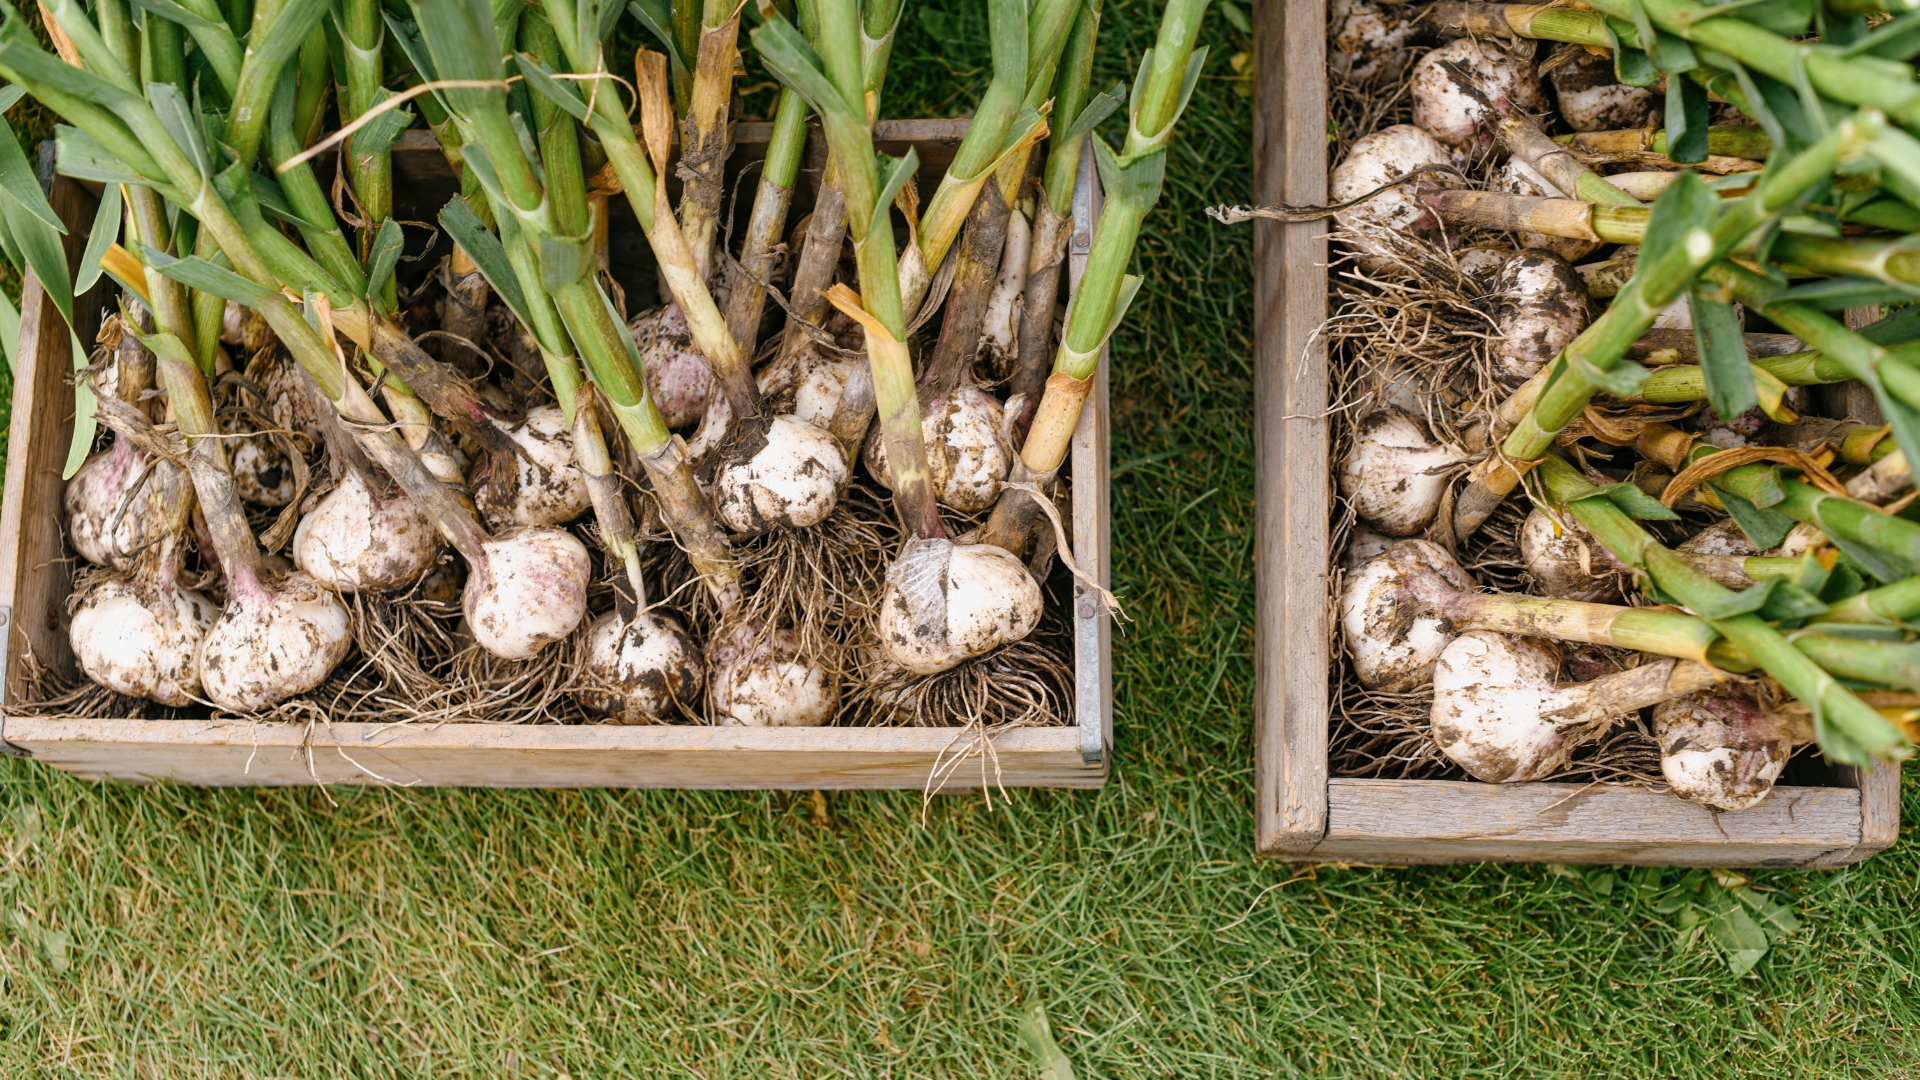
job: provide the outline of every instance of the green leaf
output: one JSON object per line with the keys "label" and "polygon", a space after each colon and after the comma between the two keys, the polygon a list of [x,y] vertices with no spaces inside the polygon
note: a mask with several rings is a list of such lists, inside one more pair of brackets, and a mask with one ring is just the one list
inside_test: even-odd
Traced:
{"label": "green leaf", "polygon": [[457,196],[446,204],[438,218],[440,224],[480,270],[496,294],[500,296],[523,326],[532,326],[527,300],[502,243],[481,221],[464,198]]}
{"label": "green leaf", "polygon": [[1896,304],[1908,304],[1920,298],[1920,289],[1865,277],[1847,276],[1835,278],[1813,280],[1781,292],[1776,298],[1780,301],[1795,301],[1810,304],[1827,311],[1858,307],[1873,307]]}
{"label": "green leaf", "polygon": [[109,247],[117,238],[120,230],[122,209],[121,188],[115,184],[104,185],[102,195],[78,272],[74,288],[76,295],[84,293],[91,288],[100,275],[100,263]]}
{"label": "green leaf", "polygon": [[10,373],[17,370],[16,354],[20,332],[21,318],[12,301],[5,295],[4,291],[0,291],[0,350],[4,352]]}
{"label": "green leaf", "polygon": [[900,191],[913,176],[918,168],[917,151],[910,147],[904,157],[895,159],[883,154],[876,154],[878,175],[884,178],[874,209],[875,214],[884,214]]}
{"label": "green leaf", "polygon": [[[1616,80],[1621,84],[1641,88],[1651,88],[1660,85],[1663,75],[1646,52],[1637,48],[1623,45],[1615,50],[1614,59]],[[1617,20],[1609,17],[1609,28],[1614,30],[1616,37],[1620,37],[1620,27],[1624,27],[1629,32],[1624,36],[1633,37],[1632,28]]]}
{"label": "green leaf", "polygon": [[802,96],[823,117],[830,114],[843,122],[865,125],[864,103],[856,105],[847,101],[824,71],[821,61],[797,29],[783,19],[768,20],[751,32],[750,37],[765,66],[776,78]]}
{"label": "green leaf", "polygon": [[[62,480],[70,480],[86,461],[97,433],[97,397],[90,383],[84,380],[76,380],[74,388],[75,394],[74,429],[67,459],[62,471]],[[70,347],[76,372],[88,364],[86,349],[69,328]]]}
{"label": "green leaf", "polygon": [[11,196],[10,192],[0,191],[0,215],[4,217],[12,248],[41,281],[43,287],[70,326],[73,319],[73,297],[64,246],[59,234]]}
{"label": "green leaf", "polygon": [[1761,550],[1769,550],[1780,545],[1797,524],[1795,520],[1780,512],[1755,506],[1752,502],[1715,485],[1709,484],[1741,532]]}
{"label": "green leaf", "polygon": [[557,292],[588,277],[597,263],[592,246],[587,237],[566,237],[546,234],[539,237],[539,262],[542,284],[551,292]]}
{"label": "green leaf", "polygon": [[1683,39],[1656,29],[1652,47],[1648,51],[1649,58],[1661,71],[1671,74],[1681,74],[1698,69],[1700,63],[1691,45]]}
{"label": "green leaf", "polygon": [[1119,109],[1127,100],[1128,86],[1124,81],[1116,81],[1112,88],[1097,95],[1085,104],[1064,133],[1055,137],[1060,144],[1066,144],[1088,135],[1101,123]]}
{"label": "green leaf", "polygon": [[1623,483],[1600,487],[1595,487],[1568,502],[1577,502],[1592,498],[1604,499],[1632,518],[1643,520],[1674,520],[1679,517],[1675,512],[1647,494],[1637,486],[1629,483]]}
{"label": "green leaf", "polygon": [[1784,578],[1775,578],[1770,594],[1760,612],[1764,619],[1775,622],[1802,620],[1825,613],[1829,608],[1818,596]]}
{"label": "green leaf", "polygon": [[1666,110],[1669,156],[1675,163],[1698,163],[1706,160],[1708,148],[1709,108],[1706,89],[1690,78],[1669,77],[1667,81]]}
{"label": "green leaf", "polygon": [[645,29],[649,31],[664,49],[673,64],[683,68],[687,68],[671,29],[672,15],[668,4],[663,0],[632,0],[627,7]]}
{"label": "green leaf", "polygon": [[1667,186],[1655,203],[1648,221],[1646,237],[1641,247],[1636,277],[1645,268],[1683,255],[1680,248],[1691,230],[1710,228],[1719,208],[1719,199],[1693,172],[1679,172],[1676,180]]}
{"label": "green leaf", "polygon": [[272,295],[270,291],[233,272],[198,256],[177,259],[142,243],[143,258],[147,266],[167,277],[191,288],[234,302],[249,306],[257,305]]}
{"label": "green leaf", "polygon": [[10,123],[0,120],[0,126],[6,129],[0,137],[0,188],[23,208],[62,236],[68,229],[50,205],[40,186],[35,170],[27,160]]}
{"label": "green leaf", "polygon": [[1718,417],[1730,420],[1756,407],[1759,401],[1738,314],[1731,302],[1711,291],[1696,287],[1691,291],[1690,304],[1695,338],[1709,401]]}
{"label": "green leaf", "polygon": [[1710,916],[1706,923],[1708,937],[1724,955],[1734,975],[1745,975],[1765,956],[1770,944],[1765,932],[1738,902],[1724,891],[1709,901]]}
{"label": "green leaf", "polygon": [[[414,113],[402,107],[393,107],[379,114],[351,136],[349,142],[349,152],[356,155],[387,153],[402,134],[413,124]],[[383,88],[376,95],[375,105],[392,98],[393,94]]]}
{"label": "green leaf", "polygon": [[380,226],[376,232],[368,258],[368,298],[381,297],[388,281],[392,278],[404,248],[404,229],[396,219],[388,218]]}
{"label": "green leaf", "polygon": [[285,0],[263,34],[247,38],[247,64],[276,67],[290,60],[309,36],[329,9],[329,0]]}
{"label": "green leaf", "polygon": [[588,118],[587,102],[572,85],[559,79],[536,58],[523,52],[516,54],[517,66],[530,88],[560,107],[577,121],[584,123]]}
{"label": "green leaf", "polygon": [[147,87],[153,110],[168,133],[193,164],[203,180],[213,177],[212,159],[204,140],[199,118],[177,88],[169,84],[149,83]]}
{"label": "green leaf", "polygon": [[55,131],[56,153],[56,171],[69,177],[111,185],[126,184],[147,184],[147,180],[85,132],[67,125],[57,125]]}
{"label": "green leaf", "polygon": [[0,62],[12,68],[22,82],[37,91],[42,88],[51,89],[109,108],[142,102],[139,95],[86,70],[69,65],[42,49],[25,19],[9,7],[0,26]]}
{"label": "green leaf", "polygon": [[10,84],[0,88],[0,114],[7,112],[25,96],[25,87],[15,84]]}

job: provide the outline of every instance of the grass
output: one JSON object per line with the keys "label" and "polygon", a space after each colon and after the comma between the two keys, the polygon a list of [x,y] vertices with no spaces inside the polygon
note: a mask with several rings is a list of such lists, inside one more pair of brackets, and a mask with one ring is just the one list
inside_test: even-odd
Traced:
{"label": "grass", "polygon": [[[1911,841],[1853,870],[1760,873],[1757,883],[1793,900],[1803,926],[1742,979],[1631,886],[1681,880],[1535,867],[1290,869],[1251,855],[1252,527],[1250,233],[1204,221],[1202,204],[1249,200],[1249,103],[1227,60],[1249,44],[1216,16],[1207,33],[1214,50],[1138,259],[1149,283],[1115,348],[1115,580],[1136,621],[1115,641],[1118,742],[1114,779],[1101,793],[1015,792],[1009,802],[938,798],[924,827],[917,792],[833,794],[819,815],[807,797],[769,793],[202,790],[84,783],[32,763],[0,762],[0,1075],[151,1077],[681,1076],[1036,1077],[1038,1064],[1019,1036],[1026,1010],[1039,1003],[1079,1077],[1404,1076],[1920,1076],[1920,1012],[1913,983],[1920,860]],[[938,31],[982,32],[966,0],[910,9],[887,99],[893,115],[950,113],[979,91],[987,57]],[[1143,0],[1108,0],[1106,77],[1130,77],[1158,9]],[[1907,785],[1908,817],[1920,812],[1920,786]]]}

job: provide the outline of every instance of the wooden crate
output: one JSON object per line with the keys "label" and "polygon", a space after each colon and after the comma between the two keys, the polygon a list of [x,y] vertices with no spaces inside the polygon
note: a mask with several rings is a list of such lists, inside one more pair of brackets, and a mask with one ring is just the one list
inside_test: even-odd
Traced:
{"label": "wooden crate", "polygon": [[[751,728],[446,724],[434,726],[338,724],[313,729],[219,721],[52,720],[4,716],[5,695],[17,693],[28,649],[41,664],[71,670],[65,606],[71,575],[62,553],[60,473],[70,437],[73,403],[71,346],[58,312],[29,275],[22,300],[22,328],[0,531],[0,749],[82,775],[140,781],[159,778],[210,786],[381,783],[515,787],[665,787],[731,789],[922,788],[938,759],[964,748],[963,734],[951,728]],[[1016,786],[1099,787],[1106,780],[1111,744],[1111,682],[1108,623],[1089,597],[1075,596],[1076,726],[1011,731],[995,739],[993,761],[960,768],[945,789],[975,787],[987,782]],[[1082,418],[1072,449],[1074,555],[1083,569],[1105,581],[1108,564],[1106,370],[1103,362],[1092,402]],[[429,221],[457,185],[427,132],[409,132],[396,148],[397,216]],[[922,157],[922,190],[931,190],[965,130],[966,121],[903,121],[878,124],[878,147],[897,154],[912,145]],[[68,261],[77,267],[97,203],[85,186],[51,173],[44,156],[42,170],[54,207],[69,225]],[[612,243],[616,272],[651,280],[642,239],[624,234],[616,199]],[[1082,183],[1070,269],[1077,280],[1098,208],[1098,192]],[[110,294],[106,280],[76,304],[81,340],[91,341]],[[769,125],[738,125],[736,164],[763,156]]]}
{"label": "wooden crate", "polygon": [[[1469,782],[1356,779],[1328,776],[1329,670],[1339,660],[1327,589],[1330,501],[1327,353],[1314,332],[1326,317],[1328,256],[1325,223],[1284,224],[1263,220],[1255,224],[1257,525],[1256,845],[1263,855],[1289,860],[1404,864],[1486,861],[1534,861],[1699,866],[1838,866],[1858,861],[1893,844],[1899,824],[1898,768],[1829,769],[1830,786],[1782,786],[1755,809],[1718,815],[1671,795],[1606,784],[1541,783],[1498,785]],[[1260,204],[1324,205],[1328,165],[1324,0],[1274,0],[1254,6],[1257,92],[1254,143],[1255,197]]]}

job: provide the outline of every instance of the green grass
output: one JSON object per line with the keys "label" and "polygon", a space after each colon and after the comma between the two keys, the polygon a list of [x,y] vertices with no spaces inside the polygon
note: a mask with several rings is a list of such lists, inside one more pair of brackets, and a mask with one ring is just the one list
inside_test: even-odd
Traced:
{"label": "green grass", "polygon": [[[1118,742],[1114,779],[1101,793],[1016,792],[1009,803],[942,797],[922,827],[917,792],[834,794],[817,822],[804,795],[663,792],[217,791],[82,783],[32,763],[0,763],[0,1075],[153,1077],[676,1076],[1034,1077],[1035,1062],[1018,1035],[1024,1010],[1040,1002],[1079,1077],[1402,1076],[1880,1076],[1920,1074],[1914,969],[1920,860],[1912,843],[1844,872],[1759,874],[1759,884],[1793,895],[1804,927],[1742,979],[1609,872],[1543,868],[1327,869],[1302,874],[1251,856],[1252,527],[1250,233],[1205,222],[1203,203],[1249,200],[1249,110],[1226,61],[1248,44],[1213,19],[1211,60],[1138,260],[1150,281],[1115,349],[1115,582],[1136,620],[1115,642]],[[894,115],[951,113],[979,90],[986,55],[938,45],[912,5],[888,96]],[[1106,76],[1130,76],[1157,10],[1141,0],[1108,0]],[[978,34],[968,0],[945,0],[937,28]]]}

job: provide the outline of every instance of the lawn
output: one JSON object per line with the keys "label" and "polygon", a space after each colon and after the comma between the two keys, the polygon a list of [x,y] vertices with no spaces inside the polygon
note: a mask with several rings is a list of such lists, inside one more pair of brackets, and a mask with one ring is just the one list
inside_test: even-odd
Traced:
{"label": "lawn", "polygon": [[[816,1077],[1039,1076],[1019,1024],[1039,1004],[1078,1077],[1401,1076],[1920,1076],[1920,1002],[1915,999],[1919,857],[1910,841],[1856,869],[1755,875],[1800,923],[1743,976],[1667,896],[1709,903],[1721,893],[1698,875],[1534,867],[1290,869],[1252,856],[1252,474],[1250,233],[1205,220],[1204,204],[1249,200],[1251,101],[1231,59],[1250,43],[1219,11],[1208,17],[1212,57],[1170,163],[1167,197],[1149,223],[1137,264],[1149,281],[1114,349],[1114,583],[1135,620],[1115,639],[1117,763],[1104,791],[939,797],[924,809],[919,793],[779,794],[413,790],[219,791],[84,783],[40,766],[0,758],[0,1075],[183,1077],[593,1076]],[[897,48],[886,108],[894,115],[949,115],[966,109],[985,79],[984,20],[971,0],[913,1]],[[1107,0],[1105,74],[1130,78],[1158,9],[1147,0]],[[1907,785],[1908,818],[1920,816],[1920,786]]]}

